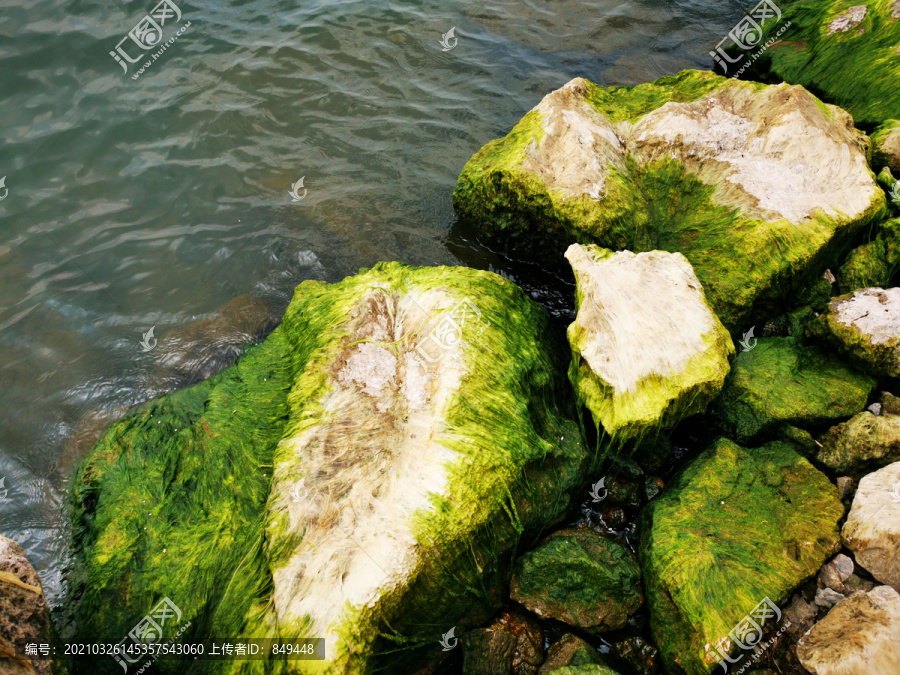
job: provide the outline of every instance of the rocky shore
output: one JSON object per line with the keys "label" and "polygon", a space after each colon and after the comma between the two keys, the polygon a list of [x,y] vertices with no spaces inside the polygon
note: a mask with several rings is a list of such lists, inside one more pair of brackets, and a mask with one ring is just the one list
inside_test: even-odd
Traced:
{"label": "rocky shore", "polygon": [[[73,554],[58,631],[64,641],[133,644],[225,638],[324,638],[323,659],[200,660],[158,659],[157,672],[467,675],[631,675],[732,673],[841,675],[900,674],[900,286],[900,191],[892,176],[900,166],[900,94],[892,85],[900,68],[900,3],[797,0],[778,12],[791,25],[740,80],[694,70],[631,88],[603,87],[578,77],[547,96],[504,137],[487,143],[463,168],[452,199],[461,224],[494,247],[573,277],[575,320],[563,327],[509,279],[474,269],[380,263],[336,284],[309,281],[298,286],[279,326],[222,373],[168,354],[167,368],[203,380],[134,409],[103,435],[72,480]],[[56,641],[36,575],[15,543],[0,538],[0,589],[27,611],[12,625],[0,624],[0,668],[5,672],[137,673],[146,660],[130,656],[56,662],[15,652],[15,640]],[[268,332],[264,311],[246,297],[246,330],[247,337]]]}

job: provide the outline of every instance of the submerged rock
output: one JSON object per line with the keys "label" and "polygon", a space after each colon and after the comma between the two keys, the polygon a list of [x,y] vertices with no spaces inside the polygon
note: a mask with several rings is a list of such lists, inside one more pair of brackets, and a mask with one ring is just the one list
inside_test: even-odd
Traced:
{"label": "submerged rock", "polygon": [[565,252],[576,277],[578,315],[567,331],[573,355],[570,377],[580,398],[593,414],[595,422],[615,438],[654,436],[689,415],[705,411],[707,404],[718,394],[729,368],[728,358],[735,351],[729,334],[709,307],[699,281],[684,256],[660,251],[636,254],[626,251],[616,253],[596,247],[574,244]]}
{"label": "submerged rock", "polygon": [[900,595],[891,587],[881,586],[867,592],[858,592],[834,606],[828,614],[798,641],[797,655],[804,668],[816,675],[866,675],[900,673]]}
{"label": "submerged rock", "polygon": [[796,586],[813,575],[840,546],[837,524],[845,511],[831,482],[788,444],[778,441],[749,450],[721,438],[689,465],[664,493],[649,504],[642,515],[640,559],[651,618],[651,629],[668,672],[695,674],[712,673],[726,657],[738,650],[739,623],[749,628],[748,616],[768,630],[781,616],[776,604],[785,600]]}
{"label": "submerged rock", "polygon": [[900,591],[900,462],[896,462],[864,477],[860,482],[849,514],[842,530],[842,536],[845,546],[853,552],[857,563],[871,573],[874,578]]}
{"label": "submerged rock", "polygon": [[834,298],[829,305],[827,312],[814,321],[809,328],[813,334],[822,337],[852,361],[879,377],[900,377],[900,288],[867,288]]}
{"label": "submerged rock", "polygon": [[644,601],[640,588],[640,570],[634,557],[626,548],[588,529],[565,529],[553,533],[535,550],[525,554],[516,562],[510,587],[510,597],[541,617],[559,620],[586,631],[597,632],[617,629],[625,626],[629,615],[635,612]]}
{"label": "submerged rock", "polygon": [[[322,674],[362,673],[375,668],[375,654],[386,651],[417,657],[414,647],[437,652],[444,632],[483,622],[500,607],[511,551],[526,544],[570,508],[570,494],[581,486],[589,466],[565,373],[564,343],[553,336],[548,314],[512,283],[496,275],[465,268],[415,268],[385,262],[336,284],[305,282],[299,286],[279,328],[231,367],[209,380],[143,405],[108,431],[80,470],[73,484],[75,564],[69,579],[73,640],[120,640],[163,597],[180,609],[162,628],[166,637],[189,621],[200,636],[325,637],[326,661],[310,662]],[[385,656],[379,663],[390,671],[398,657]]]}
{"label": "submerged rock", "polygon": [[810,0],[805,2],[777,3],[782,13],[780,21],[770,21],[765,24],[764,33],[756,44],[762,45],[772,39],[778,40],[761,53],[753,63],[751,76],[806,86],[851,113],[858,124],[874,126],[897,116],[900,109],[900,93],[895,84],[900,74],[897,47],[900,42],[900,13],[895,2],[884,0],[851,6],[844,0]]}
{"label": "submerged rock", "polygon": [[772,434],[782,425],[809,427],[832,423],[851,416],[864,409],[869,396],[876,384],[875,380],[849,367],[839,359],[814,346],[808,347],[796,338],[760,338],[754,348],[740,353],[735,359],[715,408],[740,443]]}
{"label": "submerged rock", "polygon": [[17,641],[24,640],[28,643],[50,645],[58,655],[61,650],[51,626],[49,610],[38,575],[27,558],[24,551],[18,543],[0,535],[0,672],[11,675],[27,674],[62,675],[67,672],[60,656],[53,659],[27,657]]}
{"label": "submerged rock", "polygon": [[865,136],[854,130],[851,117],[836,107],[825,105],[801,87],[762,85],[719,77],[709,72],[688,71],[632,88],[600,87],[579,77],[547,96],[503,138],[487,144],[469,160],[458,180],[453,199],[456,212],[483,237],[501,246],[554,261],[572,241],[635,251],[660,250],[683,253],[691,264],[717,314],[730,330],[741,326],[755,306],[784,301],[823,271],[825,260],[862,227],[885,212],[885,198],[867,164]]}
{"label": "submerged rock", "polygon": [[818,453],[818,460],[830,468],[842,474],[858,478],[865,474],[900,460],[900,415],[875,416],[867,410],[858,414],[846,422],[832,428],[820,438],[821,448]]}

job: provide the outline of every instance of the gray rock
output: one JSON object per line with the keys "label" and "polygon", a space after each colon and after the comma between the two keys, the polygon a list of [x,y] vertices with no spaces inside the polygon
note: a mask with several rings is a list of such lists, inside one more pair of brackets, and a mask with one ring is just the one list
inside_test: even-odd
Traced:
{"label": "gray rock", "polygon": [[846,598],[840,593],[829,588],[817,588],[815,599],[815,604],[821,607],[831,608]]}
{"label": "gray rock", "polygon": [[876,402],[867,407],[867,410],[871,412],[874,416],[880,416],[882,412],[882,405]]}
{"label": "gray rock", "polygon": [[857,488],[857,481],[851,477],[843,476],[838,478],[837,479],[837,486],[841,500],[852,499],[853,496]]}
{"label": "gray rock", "polygon": [[816,605],[808,602],[798,593],[794,597],[789,605],[784,609],[785,625],[788,625],[788,632],[793,635],[798,636],[803,634],[810,629],[815,622],[818,611]]}
{"label": "gray rock", "polygon": [[843,582],[850,578],[854,570],[854,563],[849,557],[843,554],[840,554],[831,561],[822,567],[819,574],[819,580],[824,587],[831,589],[839,593],[843,593],[845,589]]}

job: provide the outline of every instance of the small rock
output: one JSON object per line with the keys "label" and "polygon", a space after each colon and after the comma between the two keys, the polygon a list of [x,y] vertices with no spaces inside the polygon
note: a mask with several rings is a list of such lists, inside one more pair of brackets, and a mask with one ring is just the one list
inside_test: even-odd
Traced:
{"label": "small rock", "polygon": [[867,407],[867,410],[876,416],[880,416],[882,412],[882,405],[876,402]]}
{"label": "small rock", "polygon": [[829,588],[818,588],[816,592],[815,603],[818,607],[830,608],[846,598],[840,593]]}
{"label": "small rock", "polygon": [[851,477],[844,476],[837,478],[837,485],[839,496],[842,501],[847,500],[852,498],[857,488],[857,481]]}
{"label": "small rock", "polygon": [[513,635],[503,630],[496,630],[492,628],[484,628],[471,631],[464,636],[464,648],[463,675],[508,675],[511,671],[511,665],[517,641]]}
{"label": "small rock", "polygon": [[801,635],[810,629],[815,622],[817,614],[817,605],[807,602],[800,594],[796,594],[790,604],[784,611],[785,621],[785,625],[790,624],[788,630],[792,635]]}
{"label": "small rock", "polygon": [[621,545],[589,529],[563,529],[552,534],[534,550],[523,555],[515,564],[510,589],[510,597],[540,617],[556,619],[588,631],[614,630],[625,626],[629,615],[634,613],[643,603],[643,595],[640,589],[641,574],[633,554]]}
{"label": "small rock", "polygon": [[585,641],[570,633],[566,633],[549,647],[546,659],[538,674],[545,675],[555,670],[568,666],[576,667],[586,665],[602,665],[602,660],[597,650]]}
{"label": "small rock", "polygon": [[647,500],[650,501],[659,494],[665,485],[663,479],[657,476],[646,477],[644,484],[644,489]]}
{"label": "small rock", "polygon": [[820,437],[821,447],[817,455],[818,460],[837,472],[859,477],[892,463],[900,460],[900,415],[876,416],[867,410],[857,414],[849,420],[833,427]]}
{"label": "small rock", "polygon": [[614,643],[611,648],[611,653],[620,660],[628,664],[629,670],[637,675],[654,675],[660,672],[662,666],[659,651],[653,644],[640,636],[636,636]]}
{"label": "small rock", "polygon": [[627,506],[633,508],[638,508],[641,504],[640,489],[638,481],[619,476],[610,476],[607,480],[605,486],[608,492],[608,498],[610,502]]}
{"label": "small rock", "polygon": [[889,392],[882,392],[881,397],[882,411],[884,415],[900,415],[900,397],[895,396]]}
{"label": "small rock", "polygon": [[900,594],[890,587],[880,586],[867,593],[856,593],[838,604],[797,643],[797,655],[801,663],[807,670],[816,675],[884,675],[900,672],[900,642],[897,638],[900,633]]}
{"label": "small rock", "polygon": [[866,16],[868,9],[864,4],[851,7],[843,14],[834,19],[828,26],[828,30],[827,34],[832,34],[836,32],[845,32],[858,25]]}
{"label": "small rock", "polygon": [[837,281],[830,269],[826,269],[822,276],[829,284],[833,284]]}
{"label": "small rock", "polygon": [[854,563],[849,557],[843,554],[840,554],[831,561],[822,567],[819,574],[819,580],[824,587],[831,589],[839,593],[844,591],[844,582],[853,574],[854,568]]}
{"label": "small rock", "polygon": [[511,671],[512,675],[535,675],[544,660],[543,649],[544,638],[541,627],[534,618],[521,611],[511,609],[501,612],[492,627],[498,630],[504,629],[516,638],[516,647],[513,655]]}
{"label": "small rock", "polygon": [[867,592],[873,589],[876,585],[875,583],[869,580],[863,579],[855,574],[854,574],[844,583],[845,589],[845,596],[860,591]]}

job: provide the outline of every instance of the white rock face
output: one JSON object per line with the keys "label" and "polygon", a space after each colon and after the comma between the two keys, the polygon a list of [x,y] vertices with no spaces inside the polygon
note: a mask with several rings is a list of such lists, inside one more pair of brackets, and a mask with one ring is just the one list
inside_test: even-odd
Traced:
{"label": "white rock face", "polygon": [[817,675],[884,675],[900,673],[900,593],[887,586],[880,586],[867,593],[860,591],[834,606],[826,616],[798,641],[797,655],[801,663],[808,671]]}
{"label": "white rock face", "polygon": [[871,573],[879,581],[900,590],[900,462],[896,462],[862,478],[860,482],[847,520],[842,530],[842,538],[845,545],[855,553],[856,562]]}
{"label": "white rock face", "polygon": [[579,304],[576,320],[569,328],[570,343],[591,374],[583,377],[595,378],[604,393],[602,401],[587,401],[588,406],[610,435],[632,427],[658,426],[669,411],[685,405],[684,398],[703,392],[692,404],[703,406],[719,391],[729,368],[728,357],[734,350],[730,337],[707,303],[702,287],[689,263],[681,254],[655,251],[636,254],[628,251],[613,253],[597,247],[574,244],[565,252],[577,279]]}

